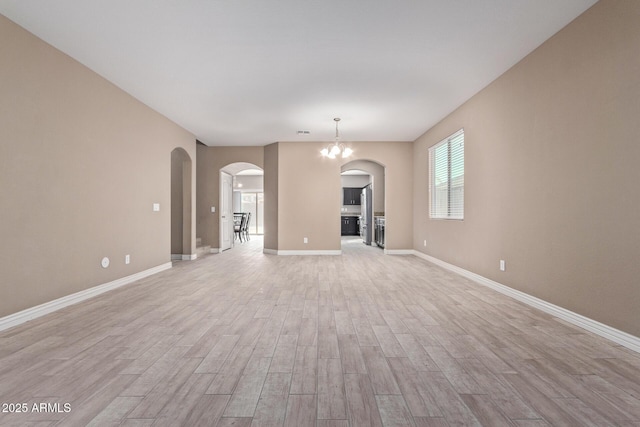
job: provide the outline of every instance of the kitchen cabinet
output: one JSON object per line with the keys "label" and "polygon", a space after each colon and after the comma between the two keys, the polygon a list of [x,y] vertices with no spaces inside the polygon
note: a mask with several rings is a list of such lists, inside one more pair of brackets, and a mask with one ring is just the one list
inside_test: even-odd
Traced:
{"label": "kitchen cabinet", "polygon": [[341,235],[345,236],[350,235],[359,235],[359,217],[355,216],[341,216]]}
{"label": "kitchen cabinet", "polygon": [[361,195],[362,189],[360,188],[347,187],[343,187],[343,205],[361,205]]}

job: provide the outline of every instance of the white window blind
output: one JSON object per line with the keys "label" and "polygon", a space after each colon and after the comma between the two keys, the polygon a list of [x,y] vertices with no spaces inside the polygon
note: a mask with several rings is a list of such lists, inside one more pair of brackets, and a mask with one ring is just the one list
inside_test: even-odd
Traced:
{"label": "white window blind", "polygon": [[429,187],[430,197],[430,218],[439,219],[455,219],[462,220],[464,216],[464,130],[462,129],[433,146],[429,150],[429,167],[430,183]]}

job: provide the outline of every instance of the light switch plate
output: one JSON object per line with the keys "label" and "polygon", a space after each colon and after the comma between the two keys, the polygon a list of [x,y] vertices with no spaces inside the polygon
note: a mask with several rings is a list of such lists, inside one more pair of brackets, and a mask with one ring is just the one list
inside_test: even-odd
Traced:
{"label": "light switch plate", "polygon": [[159,212],[160,210],[160,204],[158,203],[154,203],[153,206],[153,211],[155,212]]}
{"label": "light switch plate", "polygon": [[216,212],[216,208],[215,207],[211,207],[211,213],[215,213]]}

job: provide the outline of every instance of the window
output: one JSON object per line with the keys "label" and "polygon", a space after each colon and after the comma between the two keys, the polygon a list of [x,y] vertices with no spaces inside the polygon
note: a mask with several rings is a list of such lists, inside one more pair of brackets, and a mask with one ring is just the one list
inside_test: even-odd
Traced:
{"label": "window", "polygon": [[242,192],[241,205],[241,212],[251,213],[251,218],[249,224],[249,234],[264,234],[263,224],[264,210],[264,193],[260,192],[259,193],[253,192]]}
{"label": "window", "polygon": [[430,199],[430,218],[437,219],[453,219],[462,220],[464,216],[464,130],[462,129],[429,149],[429,167],[430,181],[429,185]]}

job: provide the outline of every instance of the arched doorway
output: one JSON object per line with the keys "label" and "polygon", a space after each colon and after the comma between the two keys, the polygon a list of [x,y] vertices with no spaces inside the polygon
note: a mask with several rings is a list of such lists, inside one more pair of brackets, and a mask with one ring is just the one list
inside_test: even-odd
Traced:
{"label": "arched doorway", "polygon": [[[236,244],[248,241],[251,235],[262,236],[264,231],[264,172],[262,168],[254,164],[245,162],[236,162],[227,165],[220,169],[220,199],[219,203],[220,209],[220,250],[230,249]],[[233,232],[235,228],[233,222],[234,214],[244,213],[247,218],[246,231],[241,236]]]}
{"label": "arched doorway", "polygon": [[[384,249],[385,225],[385,192],[386,188],[385,173],[385,166],[378,162],[364,159],[349,161],[341,166],[342,205],[341,210],[341,242],[348,241],[352,243],[354,239],[359,239],[364,245]],[[357,222],[357,226],[353,225]]]}
{"label": "arched doorway", "polygon": [[184,149],[180,148],[176,148],[171,153],[171,260],[191,260],[196,258],[196,254],[193,253],[191,232],[192,228],[192,184],[191,180],[192,172],[192,162],[190,157]]}

